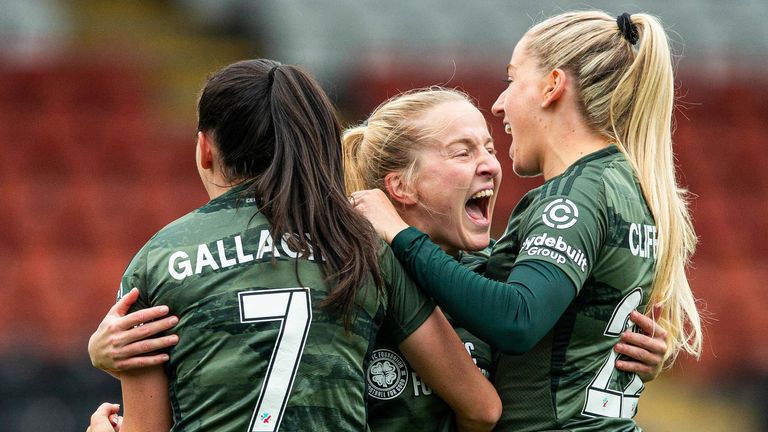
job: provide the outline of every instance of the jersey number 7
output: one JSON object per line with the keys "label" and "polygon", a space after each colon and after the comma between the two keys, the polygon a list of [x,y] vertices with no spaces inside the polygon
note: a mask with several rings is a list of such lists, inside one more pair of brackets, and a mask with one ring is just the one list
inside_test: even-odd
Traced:
{"label": "jersey number 7", "polygon": [[281,325],[255,409],[250,422],[249,432],[273,432],[278,431],[299,365],[312,319],[311,302],[309,288],[290,288],[241,292],[239,293],[240,319],[242,323],[273,321],[281,321]]}

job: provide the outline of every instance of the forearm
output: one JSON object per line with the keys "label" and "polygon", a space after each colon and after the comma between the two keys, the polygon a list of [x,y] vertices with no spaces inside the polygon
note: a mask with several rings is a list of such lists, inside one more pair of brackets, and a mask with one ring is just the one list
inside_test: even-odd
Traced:
{"label": "forearm", "polygon": [[444,310],[471,332],[503,352],[512,353],[525,352],[534,346],[554,325],[573,299],[576,293],[572,283],[563,272],[553,266],[544,265],[537,262],[526,262],[515,266],[506,283],[492,280],[476,274],[466,269],[446,254],[425,235],[414,229],[409,229],[399,233],[393,241],[392,248],[419,286],[435,298]]}
{"label": "forearm", "polygon": [[124,408],[124,422],[120,432],[159,432],[168,431],[172,425],[172,419],[168,389],[168,382],[162,366],[154,366],[141,369],[128,371],[121,373],[121,379]]}
{"label": "forearm", "polygon": [[483,376],[468,354],[461,341],[440,310],[436,309],[425,323],[398,346],[411,366],[419,375],[453,410],[459,430],[474,431],[487,431],[492,429],[501,414],[501,402],[491,382]]}

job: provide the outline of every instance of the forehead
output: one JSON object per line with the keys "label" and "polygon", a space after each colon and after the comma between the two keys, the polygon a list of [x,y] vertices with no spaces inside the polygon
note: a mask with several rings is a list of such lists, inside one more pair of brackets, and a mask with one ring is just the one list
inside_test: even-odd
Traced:
{"label": "forehead", "polygon": [[477,135],[479,134],[488,135],[487,127],[485,119],[482,113],[473,105],[467,101],[448,101],[440,104],[426,111],[421,119],[422,125],[428,129],[434,131],[434,136],[439,138],[451,135],[462,134]]}
{"label": "forehead", "polygon": [[524,36],[516,45],[514,49],[509,63],[507,66],[507,71],[512,72],[516,70],[523,64],[527,61],[528,57],[527,40]]}

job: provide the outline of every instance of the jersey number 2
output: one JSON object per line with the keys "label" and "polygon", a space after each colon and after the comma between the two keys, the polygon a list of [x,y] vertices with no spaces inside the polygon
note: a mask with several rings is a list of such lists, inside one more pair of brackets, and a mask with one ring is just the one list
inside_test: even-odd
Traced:
{"label": "jersey number 2", "polygon": [[249,432],[273,432],[278,430],[284,411],[299,365],[311,323],[312,315],[309,288],[290,288],[241,292],[239,293],[240,319],[242,323],[273,321],[282,321],[256,406],[250,422]]}
{"label": "jersey number 2", "polygon": [[[631,418],[635,415],[640,394],[644,388],[643,382],[636,374],[632,374],[629,382],[625,384],[615,384],[610,387],[623,387],[619,389],[609,389],[613,377],[618,373],[627,374],[622,372],[617,372],[615,368],[616,352],[612,349],[610,354],[590,384],[587,392],[583,414],[590,416],[609,417],[620,417]],[[629,321],[629,313],[640,305],[643,296],[641,288],[636,288],[623,298],[616,307],[604,332],[605,337],[619,337],[624,330],[634,328],[634,324]]]}

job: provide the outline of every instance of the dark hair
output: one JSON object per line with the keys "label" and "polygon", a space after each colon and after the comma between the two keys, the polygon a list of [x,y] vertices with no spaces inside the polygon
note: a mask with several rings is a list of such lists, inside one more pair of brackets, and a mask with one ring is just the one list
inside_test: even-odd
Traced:
{"label": "dark hair", "polygon": [[229,181],[254,181],[247,191],[254,194],[261,204],[260,211],[270,220],[272,238],[289,234],[286,239],[290,247],[306,258],[311,253],[325,260],[324,271],[332,287],[323,305],[342,314],[345,325],[349,326],[358,291],[372,276],[378,290],[382,289],[378,253],[381,243],[371,225],[351,207],[344,192],[340,127],[333,105],[319,85],[310,75],[297,67],[263,59],[241,61],[225,67],[210,77],[201,95],[198,110],[198,130],[213,134],[225,175]]}

